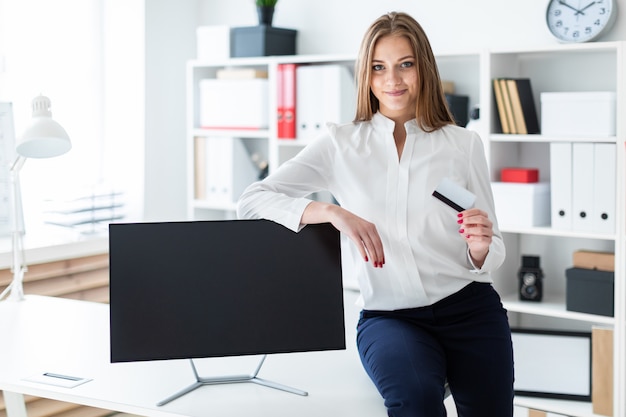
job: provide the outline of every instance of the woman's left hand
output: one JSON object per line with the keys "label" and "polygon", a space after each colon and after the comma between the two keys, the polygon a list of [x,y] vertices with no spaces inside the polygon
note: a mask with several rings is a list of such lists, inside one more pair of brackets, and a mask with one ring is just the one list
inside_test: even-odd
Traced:
{"label": "woman's left hand", "polygon": [[481,267],[489,251],[489,247],[492,241],[493,231],[493,224],[489,218],[487,213],[477,208],[473,208],[460,212],[458,215],[459,232],[466,242],[469,248],[470,254],[476,266]]}

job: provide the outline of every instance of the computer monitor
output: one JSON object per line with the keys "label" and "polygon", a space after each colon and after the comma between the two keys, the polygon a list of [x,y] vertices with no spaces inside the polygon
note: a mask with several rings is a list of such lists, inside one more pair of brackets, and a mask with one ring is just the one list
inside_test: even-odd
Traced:
{"label": "computer monitor", "polygon": [[109,225],[110,263],[110,336],[111,362],[118,362],[212,357],[345,349],[345,336],[339,234],[331,224],[309,225],[297,233],[269,220],[229,220],[176,222],[116,223]]}

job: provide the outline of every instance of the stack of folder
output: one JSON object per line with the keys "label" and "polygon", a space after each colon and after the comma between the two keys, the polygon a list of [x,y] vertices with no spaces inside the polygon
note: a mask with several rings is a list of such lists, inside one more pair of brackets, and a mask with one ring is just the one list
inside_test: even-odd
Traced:
{"label": "stack of folder", "polygon": [[195,199],[209,201],[215,204],[232,204],[236,202],[246,187],[257,179],[259,175],[259,169],[252,160],[242,138],[218,137],[196,137],[194,145],[195,168],[194,189]]}
{"label": "stack of folder", "polygon": [[509,134],[538,134],[540,131],[536,108],[534,102],[530,79],[526,78],[497,78],[493,80],[494,93],[500,124],[502,129],[502,133]]}
{"label": "stack of folder", "polygon": [[277,78],[277,135],[279,139],[311,139],[322,132],[327,122],[343,123],[351,121],[354,117],[356,97],[354,81],[349,69],[345,65],[337,64],[303,65],[286,63],[278,65]]}
{"label": "stack of folder", "polygon": [[615,234],[616,198],[616,145],[612,143],[552,142],[550,146],[550,176],[552,185],[551,200],[551,218],[552,228],[557,229],[610,234]]}

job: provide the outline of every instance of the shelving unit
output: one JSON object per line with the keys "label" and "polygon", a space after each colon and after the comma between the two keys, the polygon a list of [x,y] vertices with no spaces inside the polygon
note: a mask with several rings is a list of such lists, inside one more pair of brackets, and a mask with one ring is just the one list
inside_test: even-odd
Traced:
{"label": "shelving unit", "polygon": [[[614,332],[614,416],[626,416],[626,400],[622,395],[626,388],[626,233],[625,215],[626,209],[626,155],[626,74],[625,41],[574,45],[555,45],[532,49],[468,51],[437,55],[441,78],[455,82],[456,93],[469,96],[469,106],[480,105],[481,119],[476,129],[483,139],[493,181],[498,181],[500,168],[512,166],[539,167],[541,181],[550,181],[550,142],[608,142],[617,144],[616,167],[616,228],[614,234],[555,230],[548,227],[502,228],[508,253],[505,263],[494,275],[495,286],[502,295],[504,304],[508,310],[512,325],[524,327],[545,326],[567,330],[590,330],[593,325],[610,326]],[[499,133],[496,108],[492,90],[492,79],[500,77],[527,77],[531,79],[536,108],[540,116],[539,93],[544,92],[573,91],[613,91],[617,93],[617,134],[613,137],[562,138],[539,135],[511,135]],[[251,67],[267,71],[269,84],[268,109],[275,109],[277,105],[276,88],[277,68],[280,63],[312,64],[337,63],[353,68],[355,56],[320,55],[242,58],[210,63],[194,61],[188,62],[188,120],[188,219],[215,219],[234,218],[234,204],[220,204],[194,199],[194,140],[198,137],[224,136],[244,139],[247,146],[267,159],[271,171],[300,151],[311,139],[278,139],[273,110],[267,129],[256,131],[209,130],[198,128],[199,80],[214,77],[218,69],[229,67]],[[610,317],[567,311],[565,305],[565,269],[571,267],[572,253],[579,249],[615,251],[614,317]],[[517,272],[522,254],[539,254],[544,272],[544,301],[537,303],[519,301]],[[591,403],[516,397],[516,405],[574,417],[594,417]]]}
{"label": "shelving unit", "polygon": [[[498,180],[500,169],[508,166],[539,167],[541,181],[550,181],[550,142],[616,143],[616,161],[616,226],[614,234],[557,230],[545,227],[503,229],[508,254],[504,266],[496,272],[494,279],[513,324],[522,327],[557,327],[561,329],[573,329],[590,330],[593,325],[611,326],[614,333],[614,416],[626,415],[626,405],[624,401],[626,356],[625,333],[626,316],[625,311],[626,300],[625,271],[626,267],[624,210],[626,197],[624,179],[625,165],[624,148],[626,141],[625,110],[626,85],[624,77],[625,62],[623,41],[574,45],[557,45],[541,49],[490,51],[485,58],[486,66],[482,82],[484,96],[491,94],[489,81],[501,77],[526,77],[531,79],[535,102],[539,115],[541,110],[539,96],[541,92],[586,91],[613,91],[617,93],[617,134],[612,137],[552,137],[541,135],[507,135],[498,133],[497,113],[494,101],[490,99],[488,143],[491,174],[494,181]],[[572,266],[572,252],[581,249],[615,252],[614,317],[610,317],[567,311],[565,303],[566,284],[565,270]],[[545,300],[539,303],[519,301],[517,273],[522,253],[540,255],[545,276],[544,287]],[[595,416],[590,403],[518,397],[515,404],[570,416]]]}

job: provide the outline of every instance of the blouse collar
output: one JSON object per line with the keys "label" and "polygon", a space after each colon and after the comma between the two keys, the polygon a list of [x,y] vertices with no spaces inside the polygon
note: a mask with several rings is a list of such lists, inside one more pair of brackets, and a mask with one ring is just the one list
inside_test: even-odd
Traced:
{"label": "blouse collar", "polygon": [[[381,113],[376,111],[372,118],[372,123],[375,128],[387,132],[393,132],[395,126],[395,122]],[[408,134],[412,134],[417,133],[421,131],[415,119],[411,119],[405,123],[405,128]]]}

